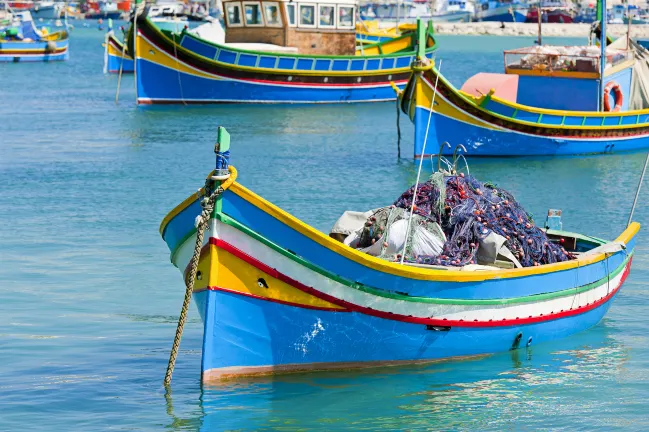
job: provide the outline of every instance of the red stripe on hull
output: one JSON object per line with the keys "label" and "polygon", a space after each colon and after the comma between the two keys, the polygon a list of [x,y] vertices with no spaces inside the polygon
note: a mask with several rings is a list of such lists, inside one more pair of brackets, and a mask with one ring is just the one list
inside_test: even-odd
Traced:
{"label": "red stripe on hull", "polygon": [[619,290],[629,274],[632,258],[627,264],[623,272],[620,284],[606,296],[595,302],[581,307],[544,315],[534,316],[523,318],[482,321],[475,320],[471,321],[428,318],[420,318],[381,311],[347,302],[321,292],[298,281],[282,273],[240,250],[234,246],[220,239],[210,238],[209,243],[228,252],[267,274],[309,294],[352,311],[391,320],[427,325],[461,327],[501,327],[522,325],[554,320],[581,314],[601,306],[613,297]]}

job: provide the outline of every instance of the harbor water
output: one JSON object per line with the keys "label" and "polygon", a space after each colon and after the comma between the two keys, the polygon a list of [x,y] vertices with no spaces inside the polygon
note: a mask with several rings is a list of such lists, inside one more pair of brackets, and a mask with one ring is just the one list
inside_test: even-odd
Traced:
{"label": "harbor water", "polygon": [[[642,190],[634,219],[642,224],[631,274],[605,319],[595,328],[555,343],[463,361],[442,362],[423,366],[290,375],[228,382],[216,387],[201,388],[199,377],[202,328],[193,304],[169,394],[161,386],[184,292],[183,281],[158,233],[158,225],[168,211],[203,184],[204,177],[214,165],[213,146],[218,125],[226,126],[232,135],[232,164],[238,168],[241,183],[317,228],[326,232],[345,209],[365,210],[390,203],[415,181],[417,168],[412,156],[412,125],[401,115],[402,159],[397,159],[395,103],[348,106],[237,106],[136,108],[132,75],[123,77],[119,105],[114,102],[117,77],[103,75],[102,31],[79,27],[71,35],[69,63],[7,64],[0,66],[0,327],[0,430],[403,430],[648,430],[649,370],[649,234],[649,184]],[[644,161],[644,153],[594,157],[474,160],[469,157],[471,174],[509,190],[542,224],[548,208],[562,208],[564,229],[613,240],[624,229]],[[439,36],[441,70],[456,86],[478,71],[502,71],[502,50],[533,44],[531,37]]]}

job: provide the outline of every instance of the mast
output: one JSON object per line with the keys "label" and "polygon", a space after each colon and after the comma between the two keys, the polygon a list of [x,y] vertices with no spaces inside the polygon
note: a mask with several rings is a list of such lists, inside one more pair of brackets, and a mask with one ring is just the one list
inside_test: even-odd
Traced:
{"label": "mast", "polygon": [[597,12],[600,23],[600,95],[599,99],[600,111],[603,111],[604,79],[604,73],[606,65],[606,43],[607,39],[606,32],[606,20],[607,16],[606,9],[606,0],[598,0],[598,7]]}
{"label": "mast", "polygon": [[537,8],[538,31],[538,39],[537,43],[540,47],[542,44],[542,15],[541,4],[541,0],[539,0]]}

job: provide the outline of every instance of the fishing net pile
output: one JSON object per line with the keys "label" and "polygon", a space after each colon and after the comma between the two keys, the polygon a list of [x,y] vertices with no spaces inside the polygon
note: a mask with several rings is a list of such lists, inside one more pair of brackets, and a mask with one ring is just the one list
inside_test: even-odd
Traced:
{"label": "fishing net pile", "polygon": [[569,260],[576,258],[564,249],[561,244],[550,240],[544,231],[535,225],[531,215],[521,206],[509,192],[490,183],[483,183],[468,175],[448,175],[438,171],[427,181],[417,186],[413,216],[408,229],[408,223],[415,187],[408,188],[391,206],[373,211],[362,227],[344,242],[365,252],[392,261],[400,261],[405,250],[404,262],[448,266],[464,266],[472,264],[493,264],[497,259],[511,262],[516,267],[529,267]]}

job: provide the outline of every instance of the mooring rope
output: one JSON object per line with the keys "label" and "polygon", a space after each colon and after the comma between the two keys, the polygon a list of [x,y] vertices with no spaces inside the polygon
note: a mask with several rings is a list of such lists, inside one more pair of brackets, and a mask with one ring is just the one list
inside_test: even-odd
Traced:
{"label": "mooring rope", "polygon": [[120,60],[120,65],[118,78],[117,89],[115,99],[115,103],[118,104],[118,100],[120,91],[121,81],[123,73],[123,66],[126,48],[126,47],[128,43],[126,39],[124,39],[123,43],[122,52]]}
{"label": "mooring rope", "polygon": [[[177,42],[176,40],[177,34],[175,31],[173,34],[174,55],[175,57],[177,74],[178,78],[179,89],[182,103],[186,106],[187,104],[184,99],[184,94],[182,86],[181,77],[179,68],[179,64],[177,52]],[[174,17],[174,21],[176,21],[176,16],[174,13],[173,19]]]}
{"label": "mooring rope", "polygon": [[[189,265],[190,265],[189,273],[186,279],[186,290],[173,344],[164,380],[164,385],[167,386],[170,384],[181,340],[194,287],[198,266],[203,245],[204,234],[209,224],[214,207],[217,200],[224,191],[236,180],[237,174],[234,167],[229,167],[230,173],[230,178],[221,185],[216,188],[209,196],[204,197],[201,201],[202,210],[200,215],[196,220],[196,240],[193,255]],[[213,179],[209,176],[205,184],[205,192],[209,191],[212,187]]]}
{"label": "mooring rope", "polygon": [[430,125],[434,107],[435,99],[437,92],[437,88],[440,72],[441,74],[442,59],[440,62],[436,79],[435,86],[431,102],[429,116],[423,144],[422,153],[420,156],[420,161],[416,181],[414,186],[413,199],[410,210],[410,215],[408,219],[406,230],[406,237],[401,254],[401,259],[400,264],[404,263],[407,241],[410,231],[412,218],[416,204],[417,188],[419,184],[426,145]]}
{"label": "mooring rope", "polygon": [[401,139],[400,122],[400,101],[399,96],[397,93],[396,101],[397,121],[396,119],[397,130],[398,142],[397,140],[398,152],[398,157],[400,160],[401,154],[400,143]]}

